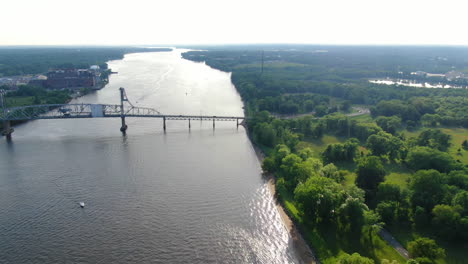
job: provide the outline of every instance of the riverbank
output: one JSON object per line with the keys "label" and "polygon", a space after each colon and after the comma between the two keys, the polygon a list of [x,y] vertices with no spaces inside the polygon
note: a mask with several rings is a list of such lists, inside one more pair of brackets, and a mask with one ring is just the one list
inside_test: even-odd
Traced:
{"label": "riverbank", "polygon": [[[278,211],[281,217],[283,223],[291,237],[294,248],[297,256],[301,263],[308,264],[320,264],[313,251],[304,239],[296,226],[293,221],[286,212],[285,208],[278,199],[276,194],[276,190],[275,179],[274,174],[267,174],[263,174],[265,178],[266,182],[271,193],[275,200],[275,204]],[[251,140],[249,135],[251,142],[257,157],[261,164],[265,158],[265,155],[261,149]]]}

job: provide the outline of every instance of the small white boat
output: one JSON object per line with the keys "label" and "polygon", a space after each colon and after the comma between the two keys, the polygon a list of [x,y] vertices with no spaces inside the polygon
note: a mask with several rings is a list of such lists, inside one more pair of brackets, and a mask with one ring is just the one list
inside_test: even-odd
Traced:
{"label": "small white boat", "polygon": [[83,208],[84,208],[85,204],[84,202],[79,202],[80,207]]}

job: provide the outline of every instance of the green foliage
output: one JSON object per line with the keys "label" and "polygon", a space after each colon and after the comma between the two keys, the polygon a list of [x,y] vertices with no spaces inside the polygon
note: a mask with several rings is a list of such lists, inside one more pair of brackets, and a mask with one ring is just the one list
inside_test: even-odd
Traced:
{"label": "green foliage", "polygon": [[259,143],[269,147],[274,147],[277,141],[276,136],[276,132],[272,125],[271,125],[267,123],[261,123],[256,125],[253,129],[253,133],[254,137]]}
{"label": "green foliage", "polygon": [[436,205],[432,210],[433,217],[432,221],[433,225],[432,226],[436,228],[436,232],[440,236],[448,239],[452,239],[456,236],[459,230],[460,226],[460,221],[461,217],[459,213],[452,207],[448,205]]}
{"label": "green foliage", "polygon": [[468,140],[464,140],[462,143],[462,145],[463,149],[468,150]]}
{"label": "green foliage", "polygon": [[[420,238],[408,243],[408,250],[412,258],[428,258],[432,263],[437,259],[445,257],[445,250],[441,248],[436,244],[434,240],[426,238]],[[420,264],[422,262],[417,259]]]}
{"label": "green foliage", "polygon": [[319,221],[328,221],[334,218],[334,213],[345,197],[345,192],[342,186],[331,179],[319,176],[315,176],[310,178],[304,183],[299,183],[294,192],[295,199],[298,203],[303,211],[311,221],[321,222]]}
{"label": "green foliage", "polygon": [[365,190],[366,194],[370,194],[376,191],[378,186],[384,179],[386,173],[380,158],[374,156],[365,157],[361,158],[358,162],[356,173],[357,173],[356,184],[359,187]]}
{"label": "green foliage", "polygon": [[437,204],[441,202],[445,195],[444,178],[442,174],[435,170],[420,170],[413,175],[411,179],[410,186],[412,193],[410,197],[411,202],[414,207],[419,206],[423,208],[428,212]]}
{"label": "green foliage", "polygon": [[376,122],[378,126],[379,126],[385,131],[394,135],[401,126],[401,123],[402,121],[400,117],[396,116],[392,116],[388,117],[384,116],[380,116],[376,118]]}
{"label": "green foliage", "polygon": [[445,176],[445,180],[447,183],[447,184],[455,186],[461,189],[468,190],[468,173],[465,171],[457,170],[459,171],[452,171]]}
{"label": "green foliage", "polygon": [[338,143],[333,144],[329,144],[325,150],[322,154],[322,157],[325,163],[329,163],[341,161],[351,161],[355,158],[357,149],[359,144],[357,140],[352,138],[352,139],[347,140],[346,142],[342,144]]}
{"label": "green foliage", "polygon": [[446,151],[450,145],[450,141],[451,137],[440,130],[436,129],[427,129],[420,133],[417,139],[417,144],[420,146],[426,146],[428,147],[437,149],[441,151]]}
{"label": "green foliage", "polygon": [[468,191],[464,190],[462,190],[455,195],[452,201],[452,205],[460,208],[462,215],[464,215],[468,216]]}
{"label": "green foliage", "polygon": [[322,171],[323,176],[329,178],[333,179],[337,182],[339,183],[343,181],[344,181],[344,173],[339,171],[337,167],[332,163],[330,163],[323,167],[321,171]]}
{"label": "green foliage", "polygon": [[276,166],[274,158],[270,156],[270,157],[265,158],[262,163],[262,170],[265,172],[270,172],[270,173],[275,171],[276,170]]}
{"label": "green foliage", "polygon": [[394,201],[401,202],[404,198],[404,194],[403,194],[401,189],[399,185],[388,183],[382,183],[378,185],[377,195],[377,199],[380,201]]}
{"label": "green foliage", "polygon": [[373,264],[375,263],[373,260],[362,256],[358,253],[353,253],[352,255],[347,254],[343,254],[339,259],[338,257],[337,264]]}
{"label": "green foliage", "polygon": [[393,223],[396,219],[396,211],[398,206],[396,201],[383,201],[378,204],[376,210],[380,216],[381,216],[383,221],[388,224],[389,224]]}
{"label": "green foliage", "polygon": [[411,169],[415,170],[428,169],[433,169],[437,170],[441,172],[449,172],[456,169],[460,168],[460,165],[456,163],[454,159],[448,154],[428,147],[415,147],[409,150],[406,160],[407,166]]}
{"label": "green foliage", "polygon": [[399,138],[395,137],[388,133],[384,132],[380,132],[370,136],[367,140],[366,144],[368,148],[372,151],[372,154],[378,156],[387,155],[393,160],[399,157],[404,144]]}

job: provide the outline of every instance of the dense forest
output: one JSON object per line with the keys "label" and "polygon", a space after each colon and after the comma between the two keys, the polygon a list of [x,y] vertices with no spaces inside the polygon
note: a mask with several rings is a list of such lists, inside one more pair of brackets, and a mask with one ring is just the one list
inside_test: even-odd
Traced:
{"label": "dense forest", "polygon": [[0,47],[0,77],[5,76],[9,76],[44,73],[53,68],[88,68],[92,65],[98,65],[104,69],[108,68],[106,62],[110,60],[114,60],[123,58],[124,54],[138,52],[170,51],[172,49],[160,48],[156,49],[127,47],[18,47]]}
{"label": "dense forest", "polygon": [[[232,80],[245,102],[249,133],[252,139],[267,155],[262,164],[263,172],[275,175],[278,197],[309,243],[322,263],[462,263],[468,235],[468,89],[432,89],[368,83],[369,78],[381,78],[418,71],[444,73],[453,70],[468,72],[468,48],[450,47],[375,47],[295,46],[244,46],[215,48],[205,47],[203,51],[193,51],[182,54],[184,58],[205,63],[212,67],[232,73]],[[383,230],[390,231],[409,252],[411,259],[407,260],[397,253],[380,235]],[[370,113],[351,114],[362,108],[370,109]]]}

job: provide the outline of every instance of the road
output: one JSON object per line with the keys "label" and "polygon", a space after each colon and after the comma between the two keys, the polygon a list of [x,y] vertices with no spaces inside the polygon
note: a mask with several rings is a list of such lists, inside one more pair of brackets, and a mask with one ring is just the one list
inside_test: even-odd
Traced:
{"label": "road", "polygon": [[[370,109],[362,107],[352,107],[356,112],[346,114],[344,115],[350,117],[363,115],[367,114],[370,114]],[[286,115],[272,114],[274,117],[282,119],[290,119],[297,118],[305,116],[307,116],[315,114],[315,112],[310,112],[308,113],[300,114]],[[314,119],[319,119],[322,117],[314,117]]]}

